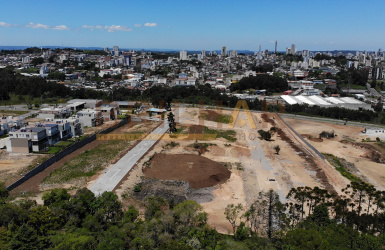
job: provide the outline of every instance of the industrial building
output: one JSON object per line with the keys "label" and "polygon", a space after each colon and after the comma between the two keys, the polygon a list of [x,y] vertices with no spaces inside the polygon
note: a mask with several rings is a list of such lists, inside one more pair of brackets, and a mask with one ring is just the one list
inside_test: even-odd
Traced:
{"label": "industrial building", "polygon": [[323,107],[338,107],[356,110],[360,110],[364,109],[368,110],[372,110],[371,105],[350,97],[326,97],[326,98],[319,96],[297,96],[281,95],[281,99],[284,99],[286,105],[303,104],[307,104],[312,107],[313,105]]}

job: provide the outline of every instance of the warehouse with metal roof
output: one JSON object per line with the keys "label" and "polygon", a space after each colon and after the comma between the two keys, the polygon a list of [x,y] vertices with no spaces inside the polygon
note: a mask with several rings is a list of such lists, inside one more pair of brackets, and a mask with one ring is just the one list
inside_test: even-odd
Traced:
{"label": "warehouse with metal roof", "polygon": [[281,95],[281,98],[284,100],[287,105],[302,104],[307,104],[310,106],[314,106],[312,105],[323,107],[341,107],[349,109],[360,110],[365,109],[370,110],[372,109],[371,105],[350,97],[326,97],[326,98],[319,96],[297,96]]}

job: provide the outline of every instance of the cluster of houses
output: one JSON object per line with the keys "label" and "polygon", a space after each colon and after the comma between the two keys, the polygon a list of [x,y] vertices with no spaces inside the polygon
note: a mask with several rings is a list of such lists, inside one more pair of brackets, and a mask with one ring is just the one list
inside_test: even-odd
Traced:
{"label": "cluster of houses", "polygon": [[14,117],[2,117],[0,121],[1,128],[0,135],[9,134],[4,144],[8,152],[19,153],[39,152],[44,151],[50,146],[54,145],[60,141],[65,140],[82,135],[85,127],[93,127],[102,125],[106,121],[116,120],[120,112],[120,108],[131,108],[138,104],[134,102],[113,102],[109,104],[103,104],[102,100],[86,99],[74,99],[68,102],[66,106],[50,107],[40,109],[37,117],[45,121],[36,122],[32,124],[25,121],[24,118]]}

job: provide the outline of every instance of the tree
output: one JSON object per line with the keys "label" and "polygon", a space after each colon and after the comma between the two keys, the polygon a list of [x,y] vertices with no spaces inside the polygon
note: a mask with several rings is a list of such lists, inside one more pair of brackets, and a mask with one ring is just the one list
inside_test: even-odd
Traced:
{"label": "tree", "polygon": [[139,213],[137,209],[132,205],[130,205],[127,210],[124,214],[123,221],[126,222],[134,222],[137,218],[139,215]]}
{"label": "tree", "polygon": [[98,211],[100,211],[104,216],[104,222],[114,222],[122,218],[123,214],[123,213],[121,209],[122,206],[119,200],[117,195],[112,192],[105,192],[100,196],[98,196],[95,200],[94,204],[94,208]]}
{"label": "tree", "polygon": [[22,250],[37,249],[41,249],[41,246],[39,246],[39,242],[37,233],[34,229],[25,224],[24,224],[20,227],[19,227],[12,239],[9,243],[9,249]]}
{"label": "tree", "polygon": [[9,196],[9,192],[7,188],[5,186],[3,182],[0,182],[0,203],[5,203],[5,201],[8,197]]}
{"label": "tree", "polygon": [[279,145],[277,145],[273,148],[275,149],[277,155],[279,155],[280,148]]}
{"label": "tree", "polygon": [[288,221],[285,214],[285,206],[281,203],[279,199],[279,195],[271,189],[266,192],[260,192],[259,195],[260,199],[257,199],[249,208],[244,215],[246,219],[250,224],[251,229],[255,232],[264,232],[270,238],[272,238],[275,232],[286,228]]}
{"label": "tree", "polygon": [[39,64],[45,63],[44,62],[44,58],[40,57],[36,57],[32,59],[31,64],[35,66]]}
{"label": "tree", "polygon": [[58,207],[63,207],[64,204],[69,200],[71,196],[68,194],[67,190],[63,189],[53,189],[53,190],[47,193],[45,193],[42,197],[43,202],[44,200],[44,205],[49,207],[53,206]]}
{"label": "tree", "polygon": [[178,204],[178,205],[173,208],[173,214],[174,216],[177,221],[185,226],[191,227],[199,225],[203,225],[206,223],[207,219],[207,214],[204,212],[202,212],[203,208],[197,202],[193,201],[185,201]]}
{"label": "tree", "polygon": [[226,208],[224,213],[226,217],[226,218],[230,223],[233,229],[233,233],[235,234],[236,233],[237,221],[240,218],[243,208],[242,204],[239,203],[238,205],[230,204],[228,204]]}
{"label": "tree", "polygon": [[176,124],[174,119],[174,115],[171,111],[167,116],[169,127],[169,132],[172,133],[173,133],[177,131],[176,128]]}

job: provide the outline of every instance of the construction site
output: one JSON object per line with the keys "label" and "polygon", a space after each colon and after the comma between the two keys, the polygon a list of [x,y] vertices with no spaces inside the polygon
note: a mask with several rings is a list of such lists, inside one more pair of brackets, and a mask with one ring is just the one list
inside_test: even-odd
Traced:
{"label": "construction site", "polygon": [[[208,214],[208,223],[220,232],[227,233],[232,229],[224,214],[227,204],[241,204],[248,206],[258,199],[260,192],[272,189],[278,193],[281,201],[286,202],[286,196],[291,188],[307,186],[323,188],[337,195],[350,181],[339,173],[327,158],[329,154],[346,160],[346,165],[353,174],[372,184],[379,190],[385,190],[384,148],[371,140],[367,141],[367,135],[361,133],[363,128],[291,119],[283,120],[278,114],[250,112],[244,109],[230,110],[188,107],[174,110],[177,132],[170,134],[167,130],[167,123],[160,119],[133,121],[111,132],[114,135],[125,135],[141,134],[136,140],[95,140],[64,158],[11,191],[14,197],[30,197],[41,203],[41,197],[44,192],[57,188],[66,188],[71,194],[84,187],[91,189],[106,175],[119,179],[111,190],[117,194],[125,204],[135,204],[139,209],[144,208],[144,200],[151,196],[161,196],[170,201],[176,203],[186,200],[196,200]],[[16,156],[2,151],[0,158],[2,168],[2,180],[8,185],[33,166],[42,161],[47,156],[37,154]],[[134,162],[120,162],[131,153],[136,152]],[[333,131],[334,137],[326,138],[319,135],[325,131]],[[262,138],[260,131],[270,131],[271,137],[267,139]],[[150,144],[149,136],[155,134],[159,136]],[[126,172],[112,172],[117,165]]]}

